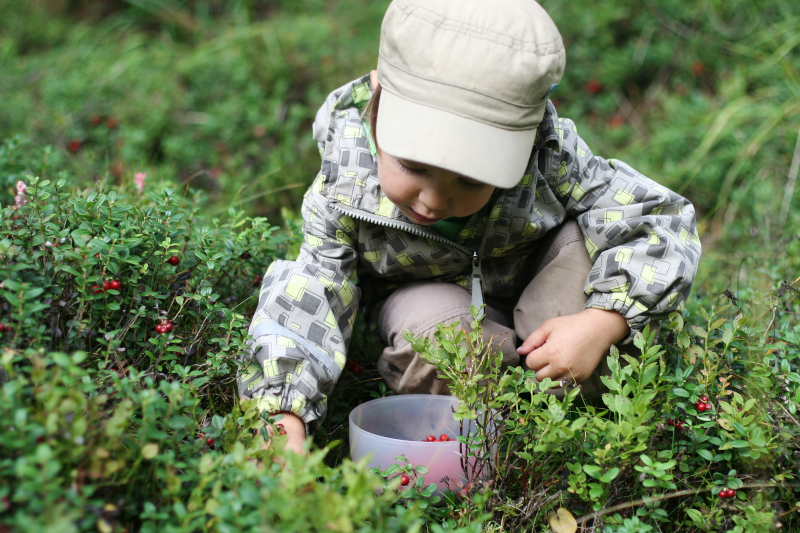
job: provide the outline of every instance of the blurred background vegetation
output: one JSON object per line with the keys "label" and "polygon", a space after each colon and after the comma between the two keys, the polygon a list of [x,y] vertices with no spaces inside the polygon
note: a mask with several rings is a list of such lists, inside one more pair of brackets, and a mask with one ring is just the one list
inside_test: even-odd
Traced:
{"label": "blurred background vegetation", "polygon": [[[32,0],[25,2],[0,1],[0,140],[19,135],[32,151],[48,144],[58,147],[46,159],[86,183],[103,179],[122,187],[131,183],[135,172],[146,172],[150,180],[204,189],[212,200],[212,213],[223,215],[231,205],[275,221],[296,216],[302,194],[319,168],[319,157],[309,130],[317,109],[331,90],[371,70],[376,64],[380,22],[388,0]],[[543,0],[567,43],[567,75],[553,96],[560,115],[572,118],[595,154],[625,160],[643,173],[685,195],[697,206],[705,254],[696,293],[719,295],[729,288],[746,301],[792,275],[800,262],[800,218],[794,184],[800,159],[800,4],[791,0],[614,0],[602,2]],[[2,183],[5,202],[12,197],[13,176]],[[47,175],[47,168],[20,171]]]}

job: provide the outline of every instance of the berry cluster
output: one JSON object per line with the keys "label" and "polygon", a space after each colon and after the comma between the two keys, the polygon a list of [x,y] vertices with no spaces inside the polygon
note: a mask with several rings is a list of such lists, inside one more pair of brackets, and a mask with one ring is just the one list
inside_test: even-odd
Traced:
{"label": "berry cluster", "polygon": [[0,333],[5,332],[11,332],[13,331],[13,327],[12,326],[1,323],[0,324]]}
{"label": "berry cluster", "polygon": [[121,282],[118,280],[103,281],[103,286],[101,287],[97,285],[92,286],[91,290],[93,294],[96,294],[108,291],[109,290],[120,290],[122,286]]}
{"label": "berry cluster", "polygon": [[725,488],[719,492],[719,497],[725,499],[733,498],[736,494],[736,490],[731,488]]}
{"label": "berry cluster", "polygon": [[709,411],[713,409],[713,405],[711,404],[707,395],[702,395],[695,405],[698,411],[701,412]]}
{"label": "berry cluster", "polygon": [[679,419],[675,420],[670,418],[667,422],[668,425],[674,427],[679,430],[682,430],[684,427],[684,421]]}
{"label": "berry cluster", "polygon": [[439,438],[438,439],[433,435],[428,435],[425,440],[424,438],[421,442],[446,442],[451,440],[447,434],[441,434]]}
{"label": "berry cluster", "polygon": [[160,324],[157,324],[155,327],[156,332],[162,334],[167,333],[173,329],[173,324],[167,319],[162,319]]}

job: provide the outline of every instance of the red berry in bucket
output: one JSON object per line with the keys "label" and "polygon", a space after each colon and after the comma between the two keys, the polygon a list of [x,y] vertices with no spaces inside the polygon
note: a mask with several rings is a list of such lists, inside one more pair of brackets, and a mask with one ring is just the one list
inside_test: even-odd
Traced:
{"label": "red berry in bucket", "polygon": [[426,437],[426,441],[429,442],[434,442],[437,440],[435,436],[434,435],[430,435]]}
{"label": "red berry in bucket", "polygon": [[448,435],[447,434],[443,434],[439,437],[439,441],[445,442],[450,440]]}

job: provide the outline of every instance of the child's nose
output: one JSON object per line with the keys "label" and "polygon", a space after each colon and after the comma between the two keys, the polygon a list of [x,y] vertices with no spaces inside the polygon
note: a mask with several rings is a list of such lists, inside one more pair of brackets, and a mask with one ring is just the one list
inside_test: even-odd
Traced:
{"label": "child's nose", "polygon": [[447,208],[449,204],[449,195],[446,190],[438,187],[429,187],[422,190],[419,195],[419,200],[425,207],[434,212],[441,211]]}

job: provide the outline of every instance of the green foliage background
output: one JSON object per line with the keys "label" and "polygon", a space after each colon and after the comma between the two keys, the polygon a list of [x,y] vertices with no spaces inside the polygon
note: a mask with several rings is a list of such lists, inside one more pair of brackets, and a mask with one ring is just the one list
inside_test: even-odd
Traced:
{"label": "green foliage background", "polygon": [[[288,531],[484,527],[499,531],[519,516],[512,489],[494,516],[485,514],[480,496],[435,511],[416,499],[396,506],[397,497],[372,498],[377,482],[347,460],[346,446],[315,454],[304,466],[276,449],[261,451],[267,426],[233,398],[233,381],[259,276],[273,258],[293,254],[300,197],[320,166],[309,128],[327,93],[374,68],[384,0],[35,0],[0,3],[0,204],[13,205],[16,181],[26,181],[40,200],[18,212],[3,209],[0,224],[0,322],[15,328],[0,334],[4,374],[0,408],[0,531],[262,531],[268,523]],[[595,154],[620,159],[686,196],[697,206],[705,254],[688,308],[660,334],[667,366],[655,411],[685,416],[699,393],[728,388],[752,403],[744,434],[749,445],[732,455],[709,445],[709,436],[728,442],[713,422],[700,421],[677,449],[678,460],[635,465],[652,475],[651,495],[698,484],[719,487],[731,466],[737,479],[774,488],[744,491],[735,505],[695,495],[668,509],[673,529],[654,512],[606,517],[606,531],[688,530],[757,531],[798,528],[792,466],[797,459],[798,353],[797,280],[800,275],[800,200],[794,188],[800,154],[800,4],[789,0],[544,2],[567,44],[567,73],[553,97],[560,115],[572,118]],[[346,416],[355,403],[386,392],[376,382],[376,345],[360,320],[350,353],[358,365],[340,381],[325,428],[314,437],[319,447],[346,440]],[[603,496],[627,494],[601,479],[616,465],[603,454],[604,433],[581,434],[598,466],[567,478],[558,501],[589,513]],[[92,286],[112,278],[124,281],[122,290],[93,294]],[[176,323],[172,336],[154,335],[153,327],[166,317]],[[662,436],[665,419],[647,418],[645,434]],[[146,193],[139,196],[132,180],[137,172],[147,173]],[[274,462],[277,455],[298,477],[292,479]],[[172,253],[182,258],[178,268],[163,264]],[[698,509],[714,517],[703,526]],[[299,515],[294,523],[284,511],[291,507]],[[547,529],[537,514],[535,531]],[[650,405],[638,392],[633,401]],[[539,476],[557,463],[544,463]]]}

